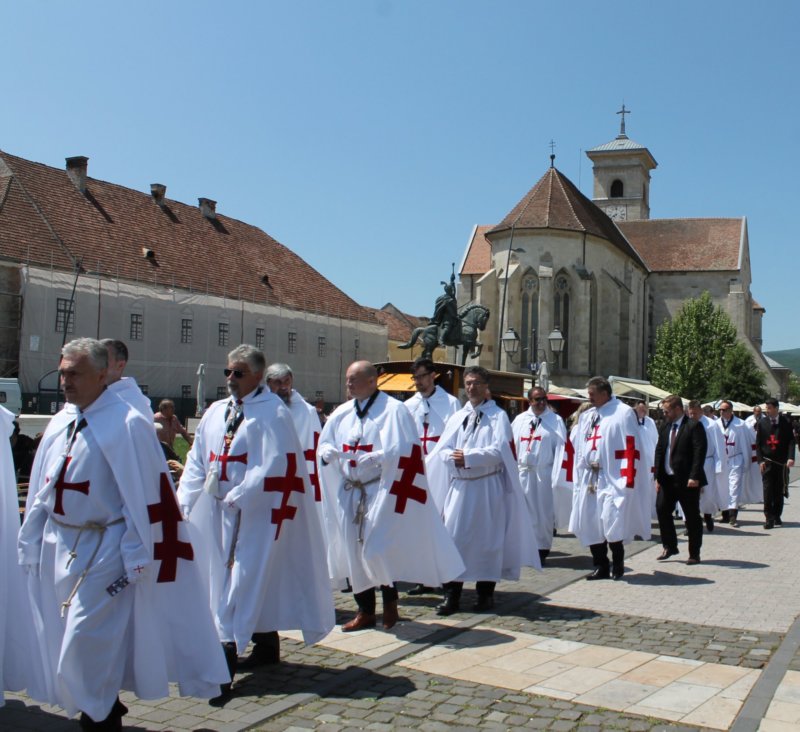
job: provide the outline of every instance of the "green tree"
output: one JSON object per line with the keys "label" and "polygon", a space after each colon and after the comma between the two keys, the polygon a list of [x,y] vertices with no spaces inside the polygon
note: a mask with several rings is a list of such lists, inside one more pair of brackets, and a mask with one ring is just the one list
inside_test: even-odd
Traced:
{"label": "green tree", "polygon": [[735,327],[726,313],[719,307],[715,307],[708,292],[704,292],[698,297],[687,300],[673,319],[664,322],[657,330],[654,354],[650,360],[648,369],[651,382],[658,387],[690,399],[710,400],[722,397],[746,401],[741,395],[763,395],[763,375],[759,372],[751,355],[744,345],[738,342]]}
{"label": "green tree", "polygon": [[787,401],[793,404],[797,404],[800,403],[800,379],[796,374],[792,373],[789,378],[787,393]]}

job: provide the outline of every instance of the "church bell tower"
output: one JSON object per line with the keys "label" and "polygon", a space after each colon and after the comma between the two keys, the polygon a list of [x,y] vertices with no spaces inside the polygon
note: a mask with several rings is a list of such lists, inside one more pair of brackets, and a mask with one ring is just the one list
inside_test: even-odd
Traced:
{"label": "church bell tower", "polygon": [[592,201],[614,221],[650,219],[649,193],[650,181],[650,171],[657,167],[657,163],[647,148],[627,137],[625,129],[625,115],[630,113],[623,104],[621,110],[616,113],[621,116],[620,133],[614,140],[588,150],[586,154],[593,161],[593,175],[594,183]]}

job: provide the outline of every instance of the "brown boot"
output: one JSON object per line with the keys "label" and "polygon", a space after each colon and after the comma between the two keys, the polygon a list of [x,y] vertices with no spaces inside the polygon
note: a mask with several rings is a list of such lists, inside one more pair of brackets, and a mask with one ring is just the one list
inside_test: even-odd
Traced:
{"label": "brown boot", "polygon": [[369,614],[358,611],[357,615],[349,622],[341,626],[342,632],[351,632],[365,629],[374,628],[376,624],[376,618],[375,614]]}
{"label": "brown boot", "polygon": [[384,602],[383,621],[383,625],[384,629],[391,629],[399,621],[398,603],[396,599],[392,601]]}

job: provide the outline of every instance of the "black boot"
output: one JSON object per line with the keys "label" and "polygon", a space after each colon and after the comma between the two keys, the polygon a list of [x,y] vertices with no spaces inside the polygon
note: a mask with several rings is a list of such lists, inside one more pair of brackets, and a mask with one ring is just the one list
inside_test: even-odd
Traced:
{"label": "black boot", "polygon": [[603,543],[590,545],[590,550],[592,554],[594,567],[593,572],[586,576],[586,580],[598,580],[610,578],[610,565],[607,553],[607,545],[604,541]]}
{"label": "black boot", "polygon": [[476,590],[478,598],[472,609],[477,612],[485,612],[492,609],[494,606],[493,594],[496,583],[491,581],[478,581],[476,584]]}
{"label": "black boot", "polygon": [[236,645],[234,642],[223,642],[222,646],[224,653],[227,666],[231,677],[231,681],[221,685],[220,690],[220,695],[209,700],[209,705],[217,707],[222,707],[233,697],[232,688],[232,683],[236,672],[238,659]]}
{"label": "black boot", "polygon": [[407,591],[407,595],[416,596],[435,593],[436,589],[435,588],[427,586],[421,583],[411,588]]}
{"label": "black boot", "polygon": [[721,512],[721,516],[720,523],[729,523],[730,519],[730,510],[724,510]]}
{"label": "black boot", "polygon": [[280,641],[277,631],[270,632],[253,633],[252,640],[254,645],[250,655],[237,663],[237,668],[242,671],[251,670],[266,665],[275,664],[280,662]]}
{"label": "black boot", "polygon": [[611,575],[613,580],[618,580],[622,578],[624,573],[624,546],[622,541],[609,543],[609,546],[611,550],[612,558],[612,562]]}
{"label": "black boot", "polygon": [[100,722],[96,722],[85,713],[82,712],[79,719],[79,724],[82,730],[89,732],[116,732],[122,730],[122,717],[128,712],[128,708],[117,698],[111,710],[106,718]]}
{"label": "black boot", "polygon": [[737,519],[738,517],[738,509],[733,509],[729,511],[730,518],[729,523],[732,528],[738,528],[739,524]]}
{"label": "black boot", "polygon": [[443,584],[444,594],[444,602],[436,607],[436,614],[440,616],[448,616],[460,611],[460,600],[463,584],[459,582],[449,582]]}
{"label": "black boot", "polygon": [[541,565],[544,566],[545,564],[546,559],[551,551],[548,549],[539,549],[538,551]]}
{"label": "black boot", "polygon": [[714,531],[714,522],[713,515],[709,513],[710,514],[704,514],[704,519],[708,532],[710,533]]}

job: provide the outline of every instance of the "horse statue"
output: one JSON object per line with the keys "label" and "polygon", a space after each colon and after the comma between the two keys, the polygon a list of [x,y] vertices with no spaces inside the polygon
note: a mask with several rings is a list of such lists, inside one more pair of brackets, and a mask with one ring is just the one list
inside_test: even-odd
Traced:
{"label": "horse statue", "polygon": [[[477,358],[481,353],[482,345],[478,340],[478,334],[486,328],[490,313],[487,307],[477,304],[472,304],[463,307],[457,314],[457,319],[451,328],[446,332],[440,335],[440,324],[432,323],[427,326],[415,328],[408,342],[397,347],[404,349],[412,348],[420,338],[423,346],[422,358],[431,358],[437,345],[454,346],[462,346],[461,366],[465,365],[468,353],[473,358]],[[439,340],[443,335],[443,341]]]}

